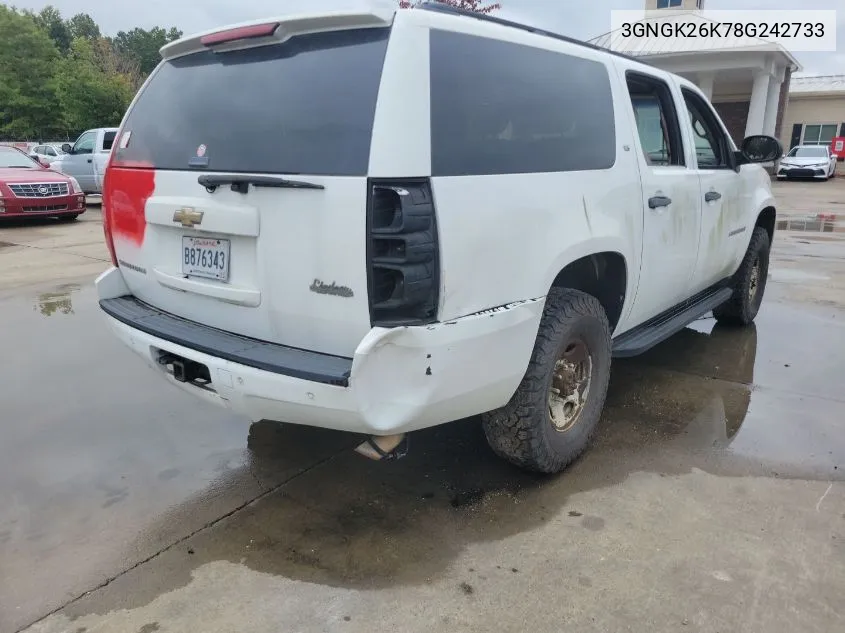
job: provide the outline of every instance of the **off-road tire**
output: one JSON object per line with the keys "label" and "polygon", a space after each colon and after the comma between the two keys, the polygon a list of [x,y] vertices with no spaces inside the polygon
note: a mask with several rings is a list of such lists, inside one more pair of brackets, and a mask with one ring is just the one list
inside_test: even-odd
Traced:
{"label": "off-road tire", "polygon": [[[601,416],[609,383],[612,344],[609,324],[604,309],[594,297],[575,290],[553,288],[548,295],[531,359],[523,380],[507,405],[482,416],[483,427],[489,444],[496,454],[523,469],[545,473],[558,473],[578,458],[588,445]],[[556,364],[569,342],[578,337],[585,343],[591,359],[590,384],[583,406],[572,427],[559,432],[552,423],[549,411],[549,395]]]}
{"label": "off-road tire", "polygon": [[[713,314],[718,322],[728,325],[744,326],[753,322],[759,310],[764,294],[767,281],[770,255],[770,239],[767,231],[761,227],[756,227],[741,265],[734,277],[734,292],[730,299],[713,310]],[[753,298],[750,293],[750,288],[753,282],[755,265],[759,265],[756,277],[756,287]]]}

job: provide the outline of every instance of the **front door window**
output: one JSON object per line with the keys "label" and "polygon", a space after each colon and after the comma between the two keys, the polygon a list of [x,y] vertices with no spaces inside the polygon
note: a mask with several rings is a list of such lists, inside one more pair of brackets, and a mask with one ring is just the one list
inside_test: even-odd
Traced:
{"label": "front door window", "polygon": [[73,154],[88,154],[93,153],[96,135],[92,133],[85,134],[78,140],[73,149]]}

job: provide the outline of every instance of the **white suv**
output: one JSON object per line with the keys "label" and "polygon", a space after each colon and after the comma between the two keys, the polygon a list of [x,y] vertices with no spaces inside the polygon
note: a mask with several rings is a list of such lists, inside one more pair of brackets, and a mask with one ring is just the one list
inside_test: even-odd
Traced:
{"label": "white suv", "polygon": [[578,41],[432,3],[413,10],[318,13],[243,25],[177,41],[162,49],[164,60],[143,87],[124,118],[106,175],[104,224],[114,266],[97,280],[100,304],[117,336],[176,386],[246,416],[365,433],[377,458],[401,455],[407,432],[479,414],[494,451],[528,470],[560,471],[584,449],[601,416],[613,357],[641,353],[712,309],[719,320],[744,325],[754,320],[763,295],[776,212],[768,174],[757,164],[780,157],[781,145],[771,137],[751,137],[738,152],[716,113],[696,86],[684,79]]}

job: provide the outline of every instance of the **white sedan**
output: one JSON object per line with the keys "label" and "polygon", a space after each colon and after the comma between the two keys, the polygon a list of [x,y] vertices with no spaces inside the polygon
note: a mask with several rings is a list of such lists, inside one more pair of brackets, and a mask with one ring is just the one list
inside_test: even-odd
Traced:
{"label": "white sedan", "polygon": [[778,179],[797,178],[829,179],[835,174],[837,157],[830,152],[830,147],[823,145],[800,145],[791,149],[781,160],[776,174]]}
{"label": "white sedan", "polygon": [[43,163],[51,164],[59,158],[65,154],[61,149],[61,148],[54,145],[43,144],[34,146],[30,151],[30,156],[39,160]]}

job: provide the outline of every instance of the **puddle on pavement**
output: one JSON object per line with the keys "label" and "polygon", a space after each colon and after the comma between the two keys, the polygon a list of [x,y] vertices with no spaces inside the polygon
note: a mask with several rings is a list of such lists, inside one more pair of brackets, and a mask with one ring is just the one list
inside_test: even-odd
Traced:
{"label": "puddle on pavement", "polygon": [[70,315],[74,313],[72,298],[72,294],[80,290],[81,286],[74,284],[66,284],[57,287],[54,291],[39,294],[36,299],[33,308],[43,316],[48,317],[58,314],[65,315]]}
{"label": "puddle on pavement", "polygon": [[831,213],[820,213],[815,215],[778,220],[776,223],[776,230],[781,231],[791,231],[825,233],[845,233],[845,221],[840,215]]}
{"label": "puddle on pavement", "polygon": [[[845,438],[835,422],[841,418],[842,402],[805,397],[754,386],[755,370],[776,358],[782,333],[777,327],[768,329],[767,357],[758,354],[758,328],[726,328],[704,318],[641,357],[615,361],[605,413],[590,451],[559,477],[526,474],[495,457],[488,448],[478,419],[470,419],[414,433],[408,458],[392,463],[372,463],[346,450],[170,551],[166,556],[166,572],[144,580],[119,578],[108,589],[123,609],[147,604],[158,595],[189,583],[192,568],[220,559],[245,565],[254,570],[321,585],[366,589],[423,584],[443,573],[464,549],[476,543],[498,540],[555,523],[552,529],[602,531],[605,520],[589,513],[571,498],[576,494],[621,484],[634,474],[646,473],[662,477],[687,475],[697,470],[725,478],[726,491],[743,487],[727,480],[746,476],[822,481],[845,480]],[[243,467],[259,477],[278,468],[278,458],[290,451],[293,437],[307,453],[310,442],[325,442],[325,433],[262,421],[250,427],[251,462]],[[140,545],[155,539],[158,532],[195,514],[207,500],[201,494],[158,518],[139,538]],[[108,599],[72,606],[68,614],[103,613],[115,606]],[[508,571],[519,563],[503,553],[501,560],[491,560],[489,567]]]}

